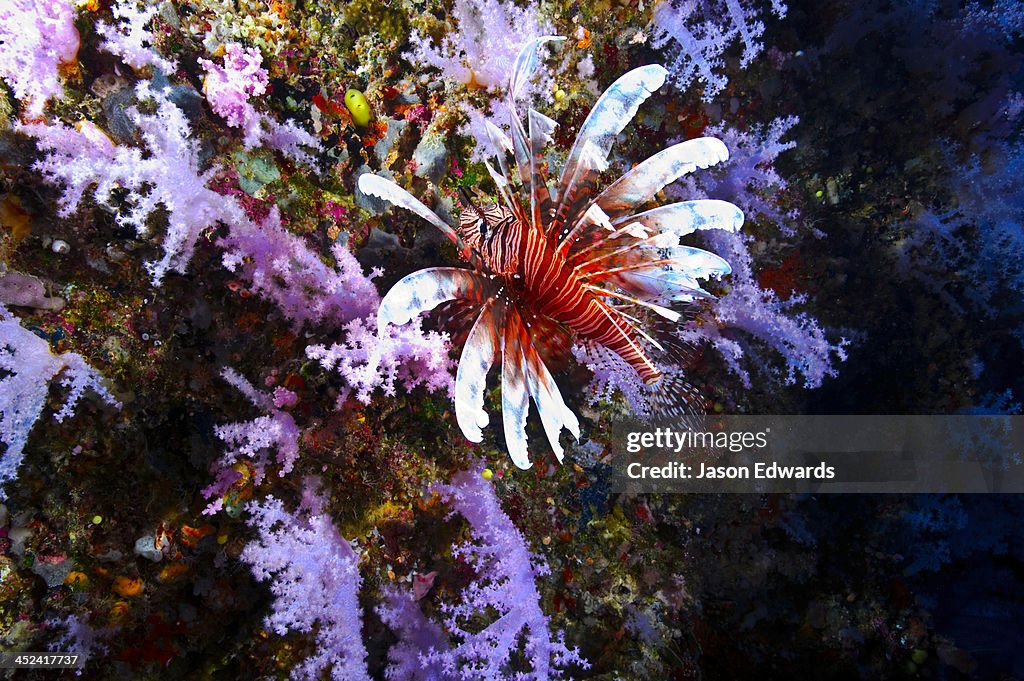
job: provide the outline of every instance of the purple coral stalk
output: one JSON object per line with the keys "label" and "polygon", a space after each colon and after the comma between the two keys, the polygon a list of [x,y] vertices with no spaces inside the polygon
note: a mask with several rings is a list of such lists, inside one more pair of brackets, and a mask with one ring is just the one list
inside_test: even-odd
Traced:
{"label": "purple coral stalk", "polygon": [[331,678],[337,681],[370,681],[366,663],[367,652],[362,640],[362,615],[358,599],[361,582],[357,557],[349,543],[340,535],[323,508],[323,500],[312,491],[312,485],[307,481],[306,493],[299,509],[293,513],[285,510],[281,501],[273,497],[248,506],[251,516],[248,523],[257,530],[259,536],[242,550],[241,559],[249,564],[257,580],[268,582],[275,598],[271,613],[265,620],[266,626],[281,636],[293,631],[315,634],[316,652],[292,669],[291,678],[297,681],[316,681],[329,668]]}
{"label": "purple coral stalk", "polygon": [[[749,360],[757,351],[747,338],[730,330],[739,330],[775,350],[784,361],[784,369],[776,375],[787,384],[796,383],[800,375],[805,388],[818,387],[826,377],[835,375],[835,362],[845,360],[845,338],[834,344],[813,317],[796,309],[806,300],[798,294],[782,301],[773,291],[764,289],[756,281],[752,256],[748,248],[749,236],[711,229],[703,234],[715,251],[732,265],[728,291],[706,312],[686,325],[679,335],[687,342],[708,342],[719,352],[729,369],[749,388]],[[781,139],[799,122],[796,116],[776,118],[766,126],[756,126],[745,132],[720,127],[710,129],[708,133],[722,138],[731,152],[729,162],[712,172],[685,177],[669,191],[681,198],[712,197],[725,199],[740,207],[749,221],[757,220],[777,227],[782,234],[792,235],[795,230],[790,224],[799,216],[795,210],[783,210],[777,198],[786,187],[786,183],[773,166],[778,155],[794,147],[796,142]]]}
{"label": "purple coral stalk", "polygon": [[[265,413],[250,421],[225,424],[216,427],[215,434],[229,447],[216,465],[217,480],[203,491],[205,497],[210,498],[223,496],[238,477],[238,473],[231,467],[243,459],[252,466],[254,483],[261,483],[270,464],[270,451],[275,449],[279,476],[284,476],[291,471],[299,455],[299,440],[301,433],[292,416],[277,406],[275,397],[258,390],[248,381],[232,369],[226,368],[222,373],[223,378],[238,390]],[[203,512],[211,515],[222,508],[222,499],[212,502]]]}
{"label": "purple coral stalk", "polygon": [[376,609],[382,620],[395,632],[399,640],[388,650],[388,665],[384,674],[389,681],[442,681],[451,677],[445,674],[441,659],[451,655],[447,637],[440,626],[425,616],[416,601],[412,591],[403,591],[391,586],[384,589],[384,602]]}
{"label": "purple coral stalk", "polygon": [[706,130],[704,134],[721,139],[730,151],[729,162],[707,173],[693,174],[684,178],[670,191],[681,198],[712,197],[723,199],[735,204],[742,210],[747,221],[762,220],[779,228],[783,234],[790,235],[794,230],[790,224],[798,218],[796,209],[785,210],[779,205],[778,196],[788,188],[785,179],[778,174],[774,164],[780,154],[796,147],[796,142],[782,140],[799,122],[797,115],[775,118],[765,126],[753,126],[746,132],[722,125],[714,126]]}

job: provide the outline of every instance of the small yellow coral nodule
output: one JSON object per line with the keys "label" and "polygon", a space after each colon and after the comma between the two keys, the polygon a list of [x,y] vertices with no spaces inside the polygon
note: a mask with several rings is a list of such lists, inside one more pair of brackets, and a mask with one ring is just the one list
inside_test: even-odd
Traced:
{"label": "small yellow coral nodule", "polygon": [[372,111],[368,101],[363,93],[354,89],[348,89],[345,94],[344,101],[346,107],[352,115],[352,119],[356,126],[363,128],[367,127],[372,117]]}

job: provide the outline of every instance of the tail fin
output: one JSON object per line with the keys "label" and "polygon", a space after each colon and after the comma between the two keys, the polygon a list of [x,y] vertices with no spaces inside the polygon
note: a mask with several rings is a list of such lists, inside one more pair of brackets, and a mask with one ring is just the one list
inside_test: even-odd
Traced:
{"label": "tail fin", "polygon": [[690,384],[682,368],[673,368],[662,374],[659,380],[648,388],[648,405],[650,418],[658,418],[679,419],[684,421],[704,416],[706,412],[704,397],[694,386]]}
{"label": "tail fin", "polygon": [[[616,392],[620,393],[635,415],[640,418],[676,418],[699,417],[705,413],[703,396],[687,380],[685,370],[687,363],[677,364],[658,362],[663,371],[652,384],[646,384],[635,369],[614,352],[597,343],[590,342],[573,347],[573,353],[578,361],[586,366],[594,375],[592,386],[598,399],[610,398]],[[661,356],[679,357],[685,350],[685,346],[673,347]]]}
{"label": "tail fin", "polygon": [[[694,365],[699,354],[699,349],[679,336],[679,326],[659,318],[651,321],[651,332],[660,342],[662,349],[654,358],[663,368],[663,373],[659,381],[649,387],[649,410],[652,418],[674,418],[701,417],[706,414],[705,398],[688,380],[687,373]],[[683,318],[688,320],[693,318],[697,309],[693,306],[687,306],[682,312]]]}

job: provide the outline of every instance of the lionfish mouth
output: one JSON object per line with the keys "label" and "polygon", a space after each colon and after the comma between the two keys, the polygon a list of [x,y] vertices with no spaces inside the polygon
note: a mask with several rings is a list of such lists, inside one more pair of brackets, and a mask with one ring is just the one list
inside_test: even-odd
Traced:
{"label": "lionfish mouth", "polygon": [[526,434],[530,399],[534,401],[549,444],[560,462],[565,454],[558,438],[564,428],[579,440],[580,422],[565,402],[543,358],[555,341],[538,319],[570,330],[577,342],[608,357],[651,387],[652,405],[667,404],[670,412],[693,391],[677,374],[666,374],[651,357],[661,347],[650,326],[655,318],[677,324],[683,317],[672,307],[709,296],[698,280],[728,275],[730,264],[715,254],[681,243],[682,237],[702,229],[740,230],[744,214],[732,203],[710,199],[686,201],[640,210],[665,186],[688,173],[726,161],[729,152],[720,140],[708,137],[686,140],[641,162],[598,193],[596,187],[615,140],[650,95],[663,85],[667,71],[658,63],[640,67],[621,76],[599,98],[578,133],[557,182],[549,184],[544,156],[557,122],[528,107],[525,124],[516,107],[538,65],[540,45],[565,38],[547,35],[527,43],[515,61],[508,86],[509,135],[488,120],[488,136],[497,152],[497,168],[485,161],[498,193],[496,205],[477,206],[463,189],[459,194],[466,209],[455,228],[394,182],[368,173],[359,178],[360,190],[410,211],[437,227],[453,242],[469,267],[433,267],[407,275],[384,296],[378,314],[378,326],[404,323],[446,301],[462,300],[478,311],[462,349],[456,377],[455,408],[457,422],[468,441],[480,442],[490,418],[483,407],[487,378],[494,364],[499,362],[504,439],[513,462],[523,469],[531,467]]}

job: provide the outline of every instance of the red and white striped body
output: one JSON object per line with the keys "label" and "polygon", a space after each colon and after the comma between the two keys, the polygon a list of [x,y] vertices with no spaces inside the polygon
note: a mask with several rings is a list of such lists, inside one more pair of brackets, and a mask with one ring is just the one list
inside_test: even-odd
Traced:
{"label": "red and white striped body", "polygon": [[[532,315],[546,316],[566,326],[582,340],[598,343],[616,353],[636,371],[646,383],[655,383],[662,374],[645,353],[633,328],[619,320],[600,297],[585,287],[565,255],[552,246],[547,236],[516,217],[504,206],[497,204],[479,208],[479,218],[473,208],[464,209],[460,223],[460,232],[468,244],[477,248],[486,269],[503,280],[509,300],[517,306],[527,325]],[[543,343],[545,339],[534,339],[535,343]]]}

